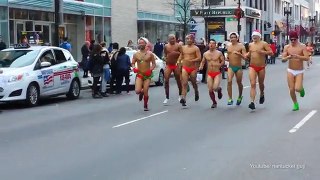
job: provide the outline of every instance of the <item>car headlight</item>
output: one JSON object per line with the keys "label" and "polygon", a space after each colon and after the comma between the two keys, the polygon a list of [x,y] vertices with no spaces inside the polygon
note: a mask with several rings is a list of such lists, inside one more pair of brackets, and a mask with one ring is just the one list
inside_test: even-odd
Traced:
{"label": "car headlight", "polygon": [[23,76],[22,74],[18,75],[13,75],[8,78],[8,82],[11,83],[9,82],[14,82],[22,80]]}

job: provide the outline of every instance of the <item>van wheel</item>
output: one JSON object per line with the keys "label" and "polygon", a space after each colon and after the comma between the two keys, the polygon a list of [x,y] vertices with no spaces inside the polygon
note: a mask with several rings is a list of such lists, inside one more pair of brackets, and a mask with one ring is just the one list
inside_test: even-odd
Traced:
{"label": "van wheel", "polygon": [[39,102],[39,96],[40,94],[39,89],[37,85],[33,83],[32,83],[28,86],[26,96],[26,102],[28,106],[37,106]]}
{"label": "van wheel", "polygon": [[72,100],[75,99],[79,98],[80,92],[80,84],[78,80],[74,79],[73,80],[70,86],[69,91],[67,94],[67,97]]}

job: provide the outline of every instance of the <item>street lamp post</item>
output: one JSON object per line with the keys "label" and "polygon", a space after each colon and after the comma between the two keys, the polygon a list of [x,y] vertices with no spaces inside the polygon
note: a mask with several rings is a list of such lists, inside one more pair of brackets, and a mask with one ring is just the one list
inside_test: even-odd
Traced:
{"label": "street lamp post", "polygon": [[55,12],[54,10],[55,17],[54,22],[55,20],[54,29],[55,31],[54,36],[53,45],[58,46],[59,46],[59,30],[60,16],[59,11],[60,13],[60,0],[54,0],[55,8]]}
{"label": "street lamp post", "polygon": [[[239,36],[240,34],[241,29],[240,20],[242,19],[238,18],[237,20],[238,22],[237,29]],[[241,0],[239,0],[238,3],[238,8],[240,11],[241,4]],[[242,12],[241,11],[241,13],[242,13]],[[241,17],[241,16],[240,15],[240,17]]]}
{"label": "street lamp post", "polygon": [[311,22],[310,32],[311,34],[311,43],[313,43],[313,32],[314,24],[316,17],[315,15],[313,18],[310,16],[309,17],[309,22]]}
{"label": "street lamp post", "polygon": [[289,7],[284,7],[284,15],[286,16],[287,30],[286,36],[287,34],[286,43],[287,44],[289,44],[289,16],[291,15],[292,11],[292,7],[288,8]]}

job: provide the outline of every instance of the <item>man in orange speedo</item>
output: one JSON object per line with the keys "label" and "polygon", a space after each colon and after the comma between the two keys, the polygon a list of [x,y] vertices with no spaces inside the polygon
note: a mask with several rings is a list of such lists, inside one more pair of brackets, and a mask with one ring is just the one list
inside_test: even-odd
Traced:
{"label": "man in orange speedo", "polygon": [[249,51],[246,57],[250,57],[249,77],[251,86],[250,96],[251,98],[251,102],[248,107],[252,110],[256,108],[254,103],[256,95],[256,80],[258,76],[258,78],[260,93],[260,97],[259,104],[263,104],[265,100],[264,93],[264,89],[265,69],[266,65],[265,63],[266,55],[270,56],[274,54],[273,53],[272,50],[267,42],[261,40],[261,33],[258,31],[254,31],[252,35],[252,38],[253,42],[249,44]]}
{"label": "man in orange speedo", "polygon": [[[135,91],[139,96],[139,101],[143,101],[141,100],[144,99],[144,111],[149,111],[148,106],[149,95],[148,94],[149,87],[152,76],[152,72],[155,68],[156,67],[155,58],[152,52],[147,50],[146,45],[150,42],[145,38],[140,38],[138,41],[139,49],[140,50],[133,55],[132,63],[133,71],[138,74],[136,79],[135,86]],[[137,67],[136,69],[136,65],[137,63]]]}
{"label": "man in orange speedo", "polygon": [[168,103],[169,99],[169,81],[171,73],[173,72],[176,80],[179,91],[179,102],[181,98],[182,89],[181,80],[181,76],[180,69],[178,66],[178,60],[180,55],[182,51],[182,46],[176,42],[176,38],[175,35],[171,34],[168,37],[169,43],[165,45],[164,50],[165,59],[166,63],[166,68],[164,73],[165,81],[165,92],[166,98],[163,103],[164,104],[166,105]]}
{"label": "man in orange speedo", "polygon": [[204,53],[202,61],[199,68],[201,71],[204,67],[206,60],[208,65],[207,80],[208,89],[209,91],[209,95],[212,101],[212,105],[211,108],[215,108],[217,107],[217,103],[215,97],[214,91],[218,92],[218,98],[221,99],[222,97],[222,91],[221,87],[219,87],[221,80],[221,75],[220,68],[224,63],[224,56],[221,52],[216,49],[216,41],[212,39],[212,40],[209,41],[209,49],[208,51]]}
{"label": "man in orange speedo", "polygon": [[201,54],[199,48],[193,43],[195,43],[195,39],[194,35],[190,34],[186,36],[186,40],[187,44],[182,47],[182,53],[180,57],[182,62],[182,79],[181,77],[182,83],[182,97],[180,101],[181,102],[182,106],[186,106],[186,98],[188,82],[189,77],[191,81],[195,92],[195,101],[199,101],[199,94],[198,87],[196,81],[198,68],[198,64],[201,60]]}

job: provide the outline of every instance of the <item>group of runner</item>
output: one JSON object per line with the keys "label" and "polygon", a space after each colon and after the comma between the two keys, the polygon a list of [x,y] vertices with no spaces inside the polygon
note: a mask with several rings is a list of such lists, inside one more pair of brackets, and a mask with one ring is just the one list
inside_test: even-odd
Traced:
{"label": "group of runner", "polygon": [[[230,33],[229,37],[231,42],[227,49],[227,55],[226,60],[222,53],[217,50],[217,43],[214,39],[210,39],[208,44],[209,48],[203,55],[202,60],[199,48],[195,44],[195,37],[191,34],[186,36],[186,45],[182,45],[176,42],[176,38],[173,34],[168,36],[168,44],[165,45],[164,52],[166,64],[166,68],[164,73],[165,79],[165,99],[163,103],[167,104],[170,98],[169,93],[169,82],[170,76],[173,72],[176,80],[179,91],[179,102],[186,107],[186,97],[188,89],[188,82],[191,81],[195,94],[195,101],[199,101],[199,92],[196,80],[198,70],[202,70],[207,63],[207,81],[209,96],[212,101],[211,109],[217,107],[216,93],[219,100],[223,96],[221,86],[220,88],[221,77],[220,68],[224,65],[225,61],[229,61],[228,74],[228,83],[227,87],[228,97],[228,105],[233,105],[234,101],[232,91],[232,81],[235,75],[238,87],[238,97],[236,100],[236,105],[240,105],[244,96],[242,95],[243,89],[242,78],[243,76],[241,59],[250,60],[249,70],[250,88],[251,86],[250,95],[251,101],[248,107],[253,110],[255,109],[256,89],[257,82],[258,82],[260,93],[259,103],[263,104],[265,100],[264,87],[264,82],[266,71],[266,66],[265,62],[266,56],[271,56],[273,53],[268,43],[261,40],[261,33],[255,30],[252,34],[252,41],[249,45],[249,51],[247,52],[245,46],[239,42],[239,34],[235,32]],[[295,93],[299,92],[302,98],[305,94],[303,83],[304,62],[310,59],[306,46],[298,41],[298,33],[292,30],[289,35],[291,43],[284,47],[282,58],[283,62],[289,61],[287,73],[287,77],[290,93],[293,103],[293,111],[299,110],[299,106]],[[152,72],[156,66],[154,57],[151,51],[148,50],[147,46],[149,42],[145,37],[138,40],[139,50],[133,57],[132,64],[133,70],[137,75],[135,86],[135,91],[139,96],[140,101],[144,100],[144,110],[148,112],[148,101],[149,97],[148,92],[152,76]]]}

